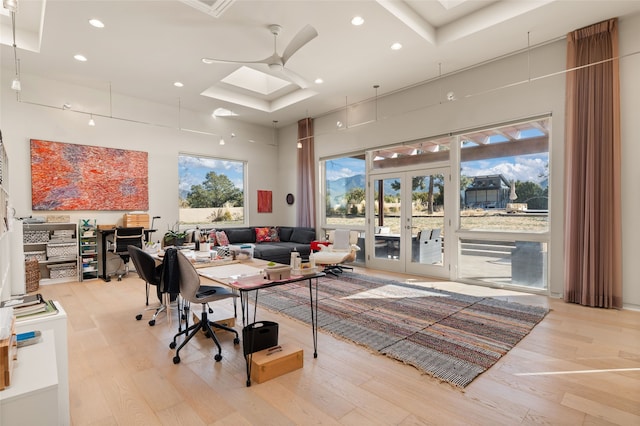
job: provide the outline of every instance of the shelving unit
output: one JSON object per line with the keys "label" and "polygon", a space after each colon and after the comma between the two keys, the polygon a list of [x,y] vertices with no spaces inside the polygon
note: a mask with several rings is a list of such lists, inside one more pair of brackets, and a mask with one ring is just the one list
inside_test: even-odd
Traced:
{"label": "shelving unit", "polygon": [[74,281],[78,279],[78,256],[77,225],[73,223],[23,223],[24,247],[25,256],[36,257],[39,262],[41,279],[39,284],[43,285]]}
{"label": "shelving unit", "polygon": [[98,235],[96,221],[95,219],[80,219],[78,230],[79,252],[80,257],[79,262],[80,271],[79,274],[80,281],[92,279],[97,279],[99,275],[98,266]]}

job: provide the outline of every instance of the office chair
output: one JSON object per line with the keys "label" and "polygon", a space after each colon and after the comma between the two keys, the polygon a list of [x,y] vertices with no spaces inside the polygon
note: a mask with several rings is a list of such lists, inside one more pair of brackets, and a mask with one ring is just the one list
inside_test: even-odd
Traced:
{"label": "office chair", "polygon": [[178,262],[180,295],[183,300],[190,303],[199,303],[202,307],[202,311],[200,321],[178,332],[174,337],[169,346],[172,349],[176,348],[177,342],[177,338],[182,335],[186,335],[186,339],[179,346],[173,359],[174,365],[180,362],[179,352],[191,339],[199,330],[203,330],[206,337],[211,337],[217,346],[218,352],[214,358],[218,363],[222,358],[220,344],[212,328],[219,328],[230,332],[235,333],[234,344],[239,344],[240,340],[238,336],[238,332],[232,328],[208,320],[208,303],[223,299],[237,297],[237,295],[230,290],[226,288],[218,286],[200,286],[200,278],[193,264],[187,259],[183,253],[177,252],[177,258]]}
{"label": "office chair", "polygon": [[112,245],[114,253],[119,255],[123,262],[123,272],[115,272],[118,276],[118,281],[121,281],[123,276],[128,275],[129,267],[128,265],[130,258],[128,250],[128,246],[132,245],[142,249],[144,244],[144,236],[143,227],[119,227],[115,229],[113,243]]}
{"label": "office chair", "polygon": [[[167,307],[163,300],[163,295],[160,290],[161,277],[162,273],[162,265],[157,265],[154,259],[150,254],[139,248],[131,244],[127,248],[131,259],[139,276],[145,281],[146,289],[146,306],[145,311],[150,310],[156,310],[149,323],[150,326],[154,326],[157,318],[160,313],[167,311]],[[156,292],[161,305],[155,307],[149,307],[149,294],[151,285],[156,286]],[[141,320],[143,316],[143,312],[136,315],[136,320]]]}

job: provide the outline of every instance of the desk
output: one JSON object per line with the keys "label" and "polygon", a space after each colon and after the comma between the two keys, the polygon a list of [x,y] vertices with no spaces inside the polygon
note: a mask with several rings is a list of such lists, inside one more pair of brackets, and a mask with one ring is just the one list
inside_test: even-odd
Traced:
{"label": "desk", "polygon": [[[98,229],[98,233],[100,237],[100,256],[101,262],[102,272],[100,276],[104,281],[108,282],[111,280],[107,273],[106,263],[107,253],[107,236],[115,234],[115,227],[110,229]],[[149,242],[149,235],[156,231],[155,229],[144,229],[145,239]]]}
{"label": "desk", "polygon": [[[298,282],[308,281],[310,299],[312,336],[314,348],[314,358],[317,358],[317,328],[318,278],[324,277],[326,273],[320,272],[308,275],[298,276],[294,276],[289,279],[276,281],[266,281],[255,284],[231,282],[227,280],[212,279],[203,269],[197,271],[203,277],[218,282],[230,287],[235,291],[238,291],[240,295],[243,327],[255,321],[258,303],[258,298],[259,290],[271,287]],[[245,382],[248,388],[251,384],[251,366],[252,354],[248,354],[245,358],[246,364],[247,381]],[[253,321],[250,320],[249,293],[255,290]],[[315,299],[314,296],[314,282],[315,284]]]}

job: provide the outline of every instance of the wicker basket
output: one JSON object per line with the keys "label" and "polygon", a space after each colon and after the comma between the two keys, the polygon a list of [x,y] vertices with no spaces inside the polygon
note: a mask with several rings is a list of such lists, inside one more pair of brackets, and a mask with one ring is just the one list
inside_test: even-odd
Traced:
{"label": "wicker basket", "polygon": [[26,292],[29,293],[33,292],[39,289],[40,273],[39,263],[37,259],[33,258],[29,258],[25,260],[25,272],[26,288]]}

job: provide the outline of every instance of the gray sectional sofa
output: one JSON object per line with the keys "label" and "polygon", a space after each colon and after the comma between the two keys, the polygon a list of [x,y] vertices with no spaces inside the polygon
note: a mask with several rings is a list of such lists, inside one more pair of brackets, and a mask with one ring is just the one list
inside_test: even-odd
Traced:
{"label": "gray sectional sofa", "polygon": [[298,251],[303,258],[307,258],[310,253],[310,244],[315,238],[316,233],[314,228],[302,227],[289,227],[285,226],[271,227],[276,229],[278,234],[279,242],[256,242],[256,228],[264,228],[260,226],[258,227],[250,227],[221,228],[217,231],[224,231],[227,236],[229,243],[233,245],[249,244],[255,244],[254,253],[254,258],[285,264],[290,264],[290,253],[294,250]]}

